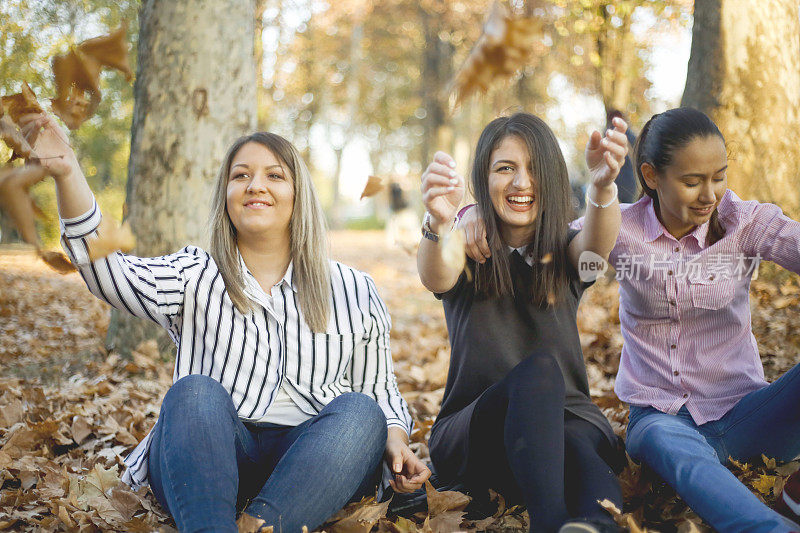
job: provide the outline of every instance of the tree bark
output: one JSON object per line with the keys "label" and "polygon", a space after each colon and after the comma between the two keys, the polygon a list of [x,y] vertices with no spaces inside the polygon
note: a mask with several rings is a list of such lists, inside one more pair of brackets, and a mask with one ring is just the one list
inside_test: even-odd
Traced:
{"label": "tree bark", "polygon": [[[225,0],[171,1],[145,0],[141,6],[137,74],[134,93],[131,151],[128,168],[127,199],[129,220],[137,239],[136,255],[148,257],[172,252],[188,244],[205,245],[211,188],[227,148],[237,137],[254,129],[256,122],[256,86],[254,56],[254,1]],[[127,354],[145,340],[157,338],[161,352],[174,350],[166,334],[161,328],[119,312],[113,312],[107,340],[109,347]]]}
{"label": "tree bark", "polygon": [[792,134],[800,129],[800,25],[797,0],[763,0],[756,5],[748,0],[704,0],[695,3],[693,38],[686,85],[682,105],[696,107],[713,118],[727,139],[729,155],[729,185],[740,197],[779,203],[784,210],[794,215],[800,214],[800,149]]}

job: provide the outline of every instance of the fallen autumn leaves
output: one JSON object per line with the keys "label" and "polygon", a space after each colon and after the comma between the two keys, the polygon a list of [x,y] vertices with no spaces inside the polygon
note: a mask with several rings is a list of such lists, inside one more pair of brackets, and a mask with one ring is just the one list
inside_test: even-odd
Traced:
{"label": "fallen autumn leaves", "polygon": [[[147,491],[133,492],[119,481],[122,458],[155,422],[161,399],[171,383],[172,363],[159,360],[154,346],[142,346],[130,362],[103,350],[103,341],[108,322],[108,308],[90,295],[77,274],[58,276],[30,253],[0,253],[0,387],[0,529],[24,531],[172,531],[171,522]],[[413,258],[401,250],[385,248],[383,235],[375,233],[334,233],[333,256],[372,275],[393,316],[392,348],[399,385],[415,416],[414,449],[422,458],[427,457],[427,434],[437,412],[446,378],[449,353],[441,305],[418,284]],[[435,493],[428,512],[408,517],[386,517],[386,505],[367,500],[347,507],[324,530],[335,533],[378,531],[400,533],[464,531],[527,531],[527,514],[494,495],[496,510],[491,516],[463,522],[465,497],[459,493]],[[628,411],[611,393],[622,340],[618,332],[616,284],[602,280],[585,294],[578,321],[593,393],[617,432],[623,435]],[[792,367],[800,344],[800,335],[791,327],[800,317],[800,292],[795,281],[775,282],[760,280],[753,284],[753,323],[770,380]],[[633,525],[631,531],[701,531],[708,530],[669,488],[633,463],[620,475],[626,504],[619,522]],[[769,503],[798,464],[778,465],[766,458],[752,465],[734,464],[731,470]]]}

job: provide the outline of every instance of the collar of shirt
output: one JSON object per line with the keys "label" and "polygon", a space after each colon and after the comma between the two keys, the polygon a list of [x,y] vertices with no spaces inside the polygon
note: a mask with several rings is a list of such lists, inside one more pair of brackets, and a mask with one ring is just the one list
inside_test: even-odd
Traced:
{"label": "collar of shirt", "polygon": [[[246,265],[240,253],[238,255],[244,281],[244,291],[247,296],[267,308],[271,310],[271,287],[269,293],[261,286]],[[289,287],[295,292],[297,292],[297,288],[293,280],[293,263],[291,260],[286,271],[280,281],[273,286],[278,287],[285,285]]]}
{"label": "collar of shirt", "polygon": [[532,255],[526,253],[527,246],[524,246],[516,248],[509,246],[508,245],[509,253],[516,251],[524,258],[526,262],[529,266],[533,266],[533,259]]}
{"label": "collar of shirt", "polygon": [[[646,242],[652,242],[662,235],[669,239],[677,241],[679,240],[672,236],[657,217],[652,199],[648,198],[648,204],[645,210],[644,233]],[[709,221],[697,227],[691,232],[682,238],[693,237],[701,249],[705,247],[706,238],[709,226]],[[728,192],[724,193],[727,197]]]}

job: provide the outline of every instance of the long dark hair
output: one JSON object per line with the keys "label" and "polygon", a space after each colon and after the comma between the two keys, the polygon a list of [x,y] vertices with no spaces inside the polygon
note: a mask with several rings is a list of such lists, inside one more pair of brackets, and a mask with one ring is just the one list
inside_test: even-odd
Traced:
{"label": "long dark hair", "polygon": [[510,136],[516,136],[526,144],[531,160],[531,172],[536,182],[536,195],[535,200],[538,211],[534,224],[535,228],[531,242],[527,244],[527,252],[533,256],[531,297],[534,302],[540,305],[551,304],[559,300],[568,281],[567,234],[571,211],[569,182],[566,164],[557,140],[551,129],[539,117],[521,112],[508,117],[501,117],[490,122],[482,132],[477,145],[471,175],[471,186],[486,228],[487,239],[491,252],[491,260],[476,266],[476,291],[491,296],[513,294],[513,288],[508,249],[500,230],[500,220],[494,209],[490,195],[488,182],[492,153],[504,139]]}
{"label": "long dark hair", "polygon": [[[671,164],[675,153],[689,144],[693,139],[716,135],[724,142],[724,137],[716,125],[705,113],[690,107],[679,107],[652,116],[642,129],[634,147],[634,165],[641,188],[641,196],[648,195],[652,200],[656,212],[661,211],[656,190],[648,187],[641,170],[642,164],[647,163],[653,166],[656,172],[660,174]],[[719,220],[718,210],[715,208],[711,216],[705,245],[710,246],[724,237],[726,230]]]}

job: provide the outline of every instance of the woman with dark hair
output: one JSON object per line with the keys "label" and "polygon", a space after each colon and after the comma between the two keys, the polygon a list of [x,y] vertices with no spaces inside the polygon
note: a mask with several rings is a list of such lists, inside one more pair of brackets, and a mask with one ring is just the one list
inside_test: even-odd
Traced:
{"label": "woman with dark hair", "polygon": [[621,506],[621,490],[612,468],[622,454],[616,437],[599,409],[592,403],[576,325],[576,310],[584,287],[577,273],[579,257],[590,252],[606,258],[616,238],[620,217],[614,180],[627,152],[624,121],[618,120],[605,137],[595,131],[585,151],[592,181],[588,194],[589,207],[586,226],[582,231],[569,231],[570,193],[566,165],[555,136],[542,120],[525,112],[493,120],[479,137],[470,180],[488,237],[493,259],[480,264],[469,260],[466,272],[444,258],[440,236],[449,231],[464,193],[464,184],[451,157],[439,151],[422,176],[423,200],[428,211],[418,254],[418,269],[423,284],[443,301],[451,347],[451,361],[442,407],[431,433],[429,452],[439,477],[463,481],[474,491],[498,490],[510,499],[524,502],[530,514],[532,531],[594,532],[618,530],[612,519],[597,502],[606,498]]}
{"label": "woman with dark hair", "polygon": [[190,246],[170,255],[146,259],[120,253],[92,261],[88,252],[102,216],[64,133],[49,116],[29,115],[21,121],[25,135],[39,129],[35,149],[55,177],[64,248],[94,294],[117,308],[163,325],[178,347],[173,384],[164,397],[157,425],[127,458],[124,480],[136,488],[148,483],[161,505],[172,514],[180,531],[237,531],[236,512],[248,501],[243,513],[278,531],[298,532],[306,525],[312,531],[347,502],[375,492],[383,457],[395,475],[391,482],[396,491],[409,492],[419,488],[430,473],[407,446],[412,419],[396,385],[389,346],[390,319],[370,276],[328,259],[324,217],[308,171],[295,147],[273,133],[255,133],[235,140],[222,162],[212,196],[210,251]]}
{"label": "woman with dark hair", "polygon": [[[623,208],[621,231],[608,261],[616,268],[620,289],[620,321],[624,344],[614,392],[631,406],[626,445],[631,456],[648,464],[677,491],[687,504],[714,528],[724,532],[788,532],[800,528],[762,503],[725,466],[731,458],[744,461],[765,456],[790,461],[800,455],[800,364],[772,383],[766,383],[756,341],[751,330],[749,291],[751,276],[761,259],[771,260],[796,273],[800,272],[800,224],[784,215],[777,205],[740,200],[727,186],[727,153],[723,135],[709,117],[694,108],[678,108],[653,116],[642,129],[634,150],[635,167],[643,193],[641,200]],[[589,223],[588,217],[573,224],[577,228]]]}

